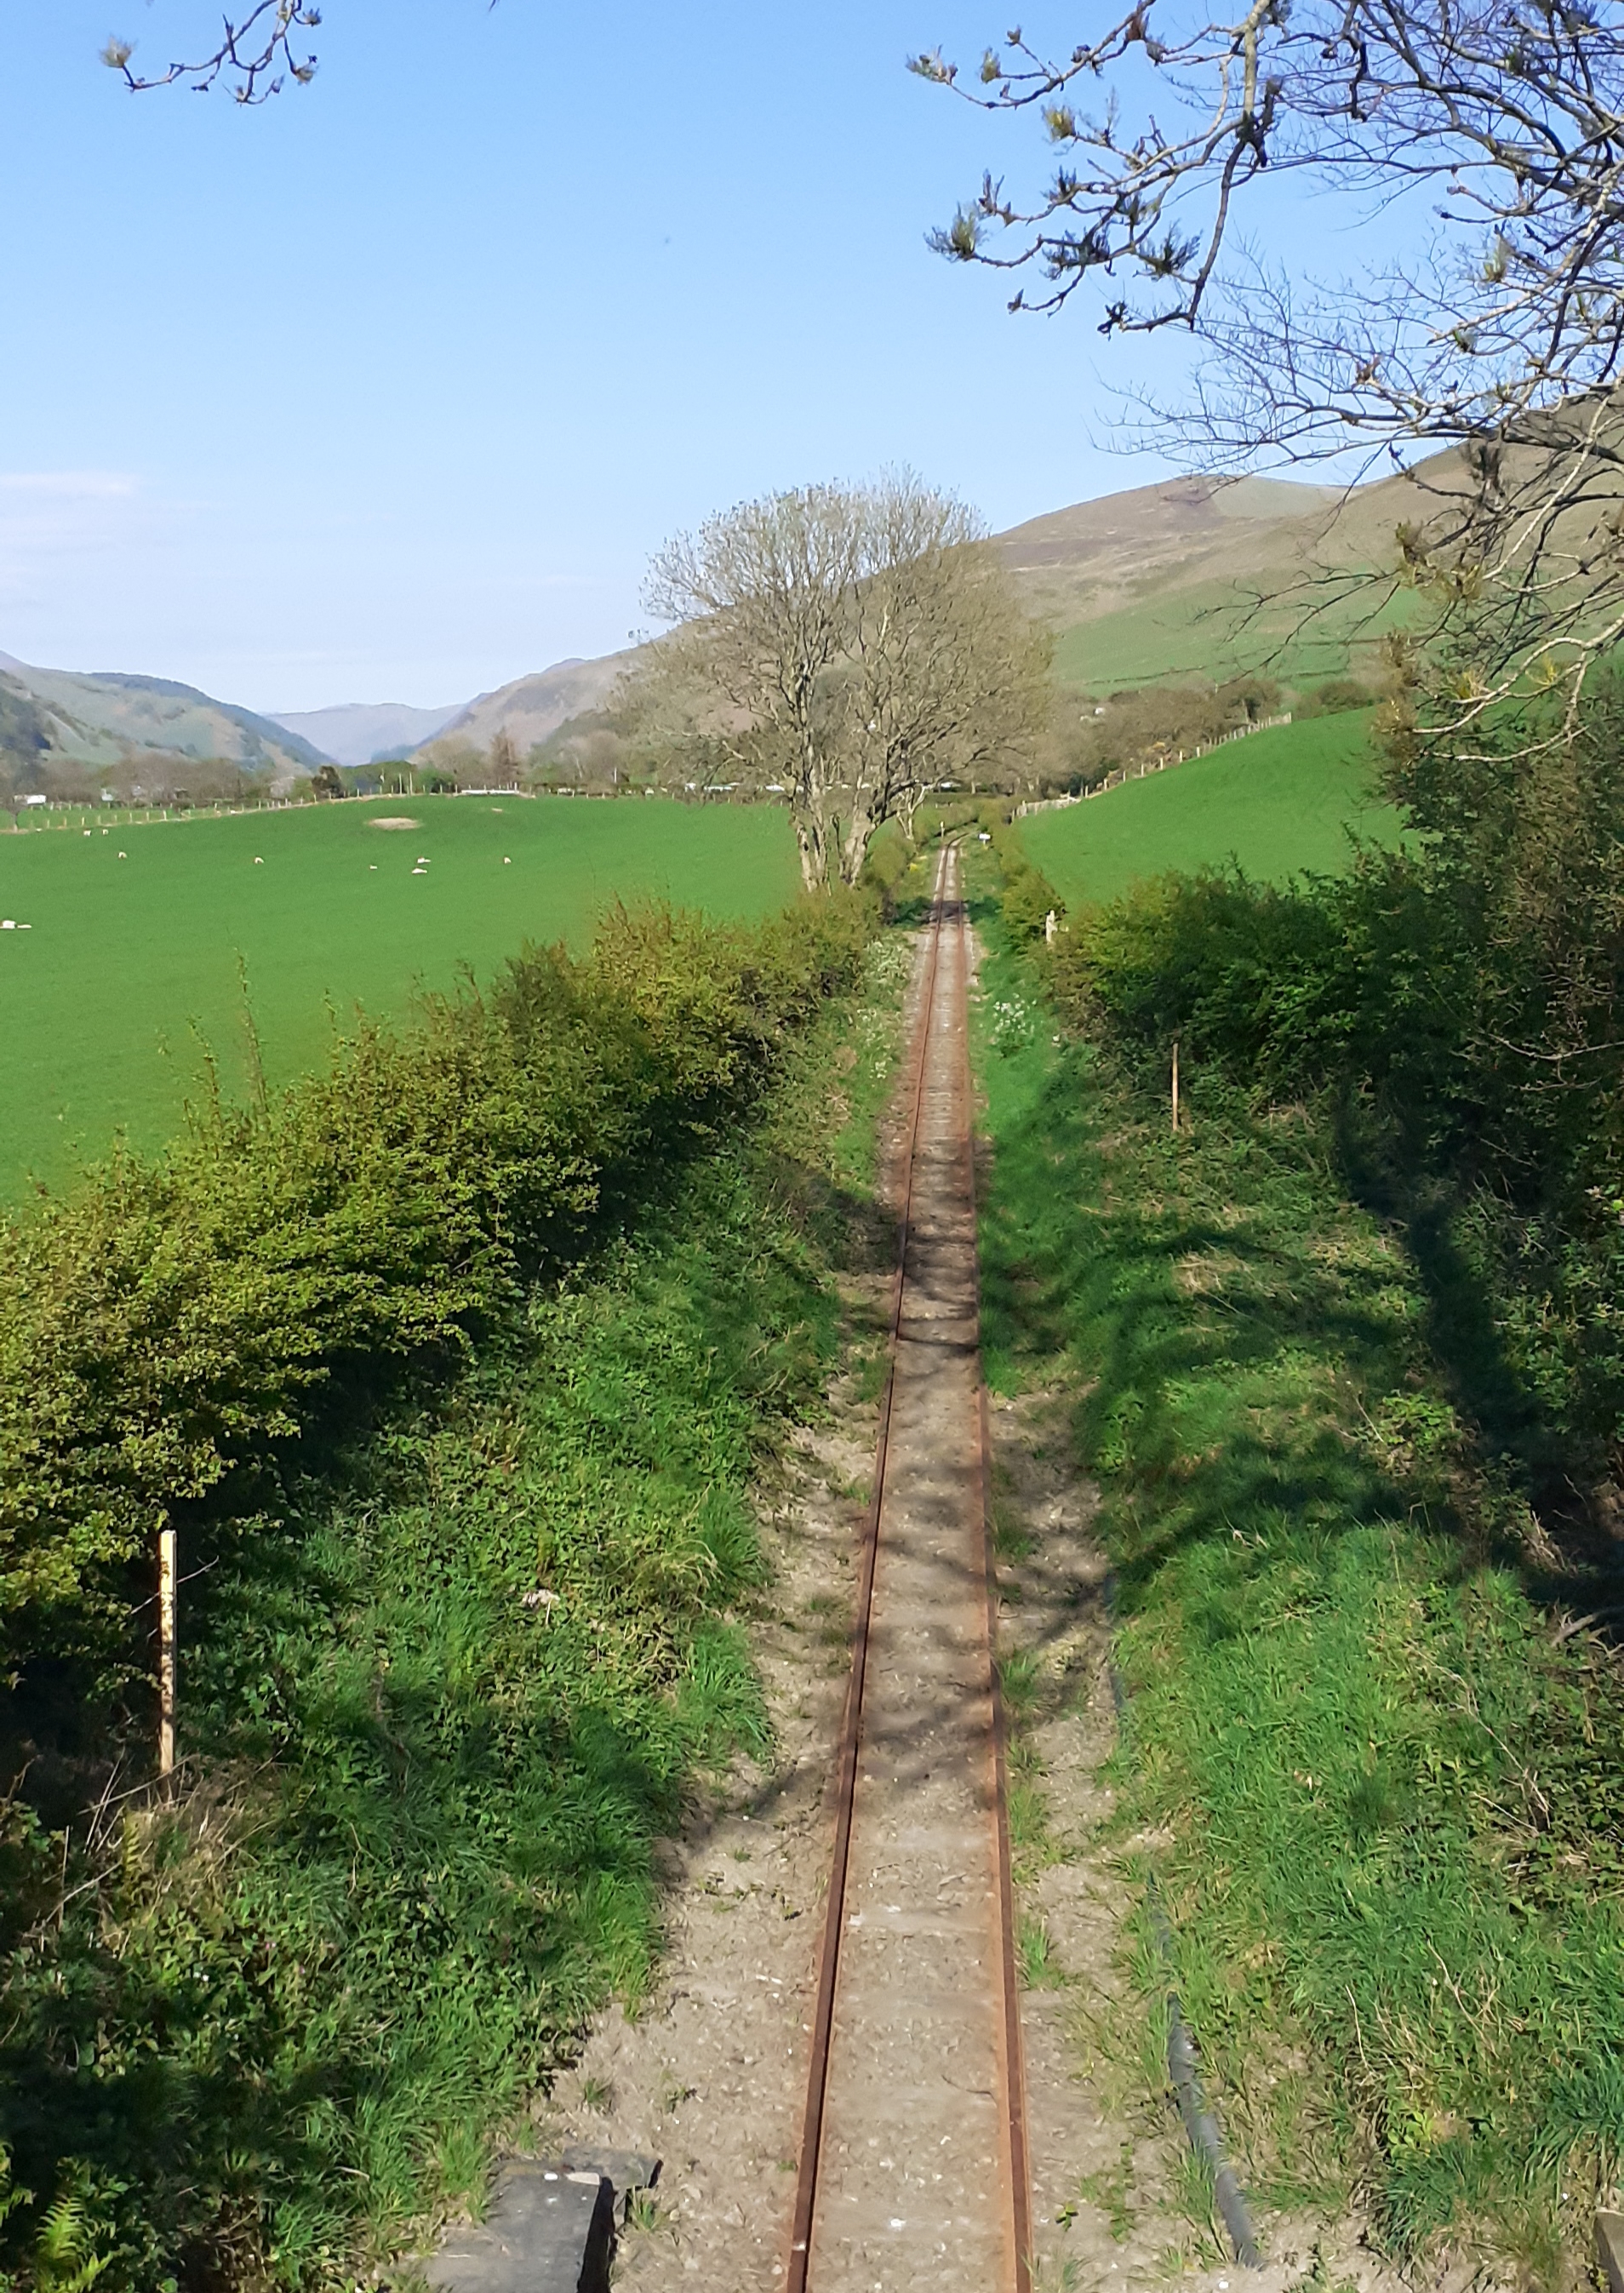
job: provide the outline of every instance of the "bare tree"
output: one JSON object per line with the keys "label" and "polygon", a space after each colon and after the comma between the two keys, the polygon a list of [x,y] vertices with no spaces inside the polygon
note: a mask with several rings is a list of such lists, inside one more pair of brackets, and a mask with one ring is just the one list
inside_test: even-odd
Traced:
{"label": "bare tree", "polygon": [[873,829],[898,814],[907,821],[926,787],[1022,750],[1045,722],[1047,642],[1026,619],[997,556],[964,506],[903,472],[864,487],[812,486],[739,506],[667,545],[654,562],[646,595],[650,612],[677,626],[651,648],[629,683],[623,710],[640,724],[642,744],[688,768],[788,795],[807,885],[856,879]]}
{"label": "bare tree", "polygon": [[[1055,310],[1090,280],[1100,288],[1106,335],[1184,328],[1200,346],[1190,395],[1157,410],[1164,434],[1215,467],[1302,461],[1360,447],[1403,465],[1428,449],[1455,448],[1426,518],[1401,539],[1400,578],[1433,596],[1441,622],[1466,628],[1474,660],[1457,698],[1468,713],[1529,679],[1579,686],[1587,667],[1624,636],[1624,9],[1605,0],[1255,0],[1232,20],[1139,0],[1112,27],[1053,58],[1014,33],[984,57],[973,87],[938,53],[913,59],[913,69],[991,109],[1037,112],[1056,161],[1041,192],[1021,203],[990,176],[934,242],[949,256],[1015,272],[1014,308]],[[1366,203],[1373,248],[1419,245],[1414,257],[1380,254],[1351,281],[1298,275],[1240,242],[1243,223],[1270,220],[1257,187],[1295,176],[1303,191],[1343,192]]]}
{"label": "bare tree", "polygon": [[256,105],[280,93],[288,78],[305,85],[315,77],[318,61],[306,36],[321,26],[321,9],[295,0],[254,0],[241,19],[223,18],[221,35],[211,48],[190,62],[173,62],[161,71],[146,76],[134,69],[134,44],[123,38],[110,38],[102,51],[102,61],[122,75],[130,89],[139,92],[181,84],[206,93],[226,77],[235,101],[245,105]]}

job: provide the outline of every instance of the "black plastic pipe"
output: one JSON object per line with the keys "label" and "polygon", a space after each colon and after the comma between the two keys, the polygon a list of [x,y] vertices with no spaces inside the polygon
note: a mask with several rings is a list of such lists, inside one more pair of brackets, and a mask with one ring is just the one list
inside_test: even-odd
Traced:
{"label": "black plastic pipe", "polygon": [[[1184,2017],[1175,1984],[1171,1931],[1152,1876],[1148,1881],[1147,1903],[1152,1932],[1170,1978],[1166,1993],[1169,2013],[1167,2066],[1189,2142],[1211,2173],[1215,2200],[1238,2264],[1252,2270],[1263,2266],[1246,2201],[1224,2149],[1222,2135],[1201,2085],[1196,2044]],[[1114,1658],[1108,1658],[1110,1689],[1119,1722],[1125,1717],[1128,1699]],[[1112,1587],[1107,1586],[1108,1612],[1112,1605]]]}

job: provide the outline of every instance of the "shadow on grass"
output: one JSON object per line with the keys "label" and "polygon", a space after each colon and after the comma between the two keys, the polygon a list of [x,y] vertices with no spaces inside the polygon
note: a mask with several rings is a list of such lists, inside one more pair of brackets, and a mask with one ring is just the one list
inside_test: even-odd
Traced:
{"label": "shadow on grass", "polygon": [[1426,1303],[1425,1338],[1454,1402],[1482,1446],[1529,1503],[1547,1534],[1542,1556],[1531,1560],[1526,1548],[1507,1548],[1501,1555],[1521,1568],[1532,1598],[1587,1611],[1614,1640],[1624,1634],[1624,1552],[1588,1500],[1588,1488],[1604,1478],[1604,1462],[1593,1454],[1594,1444],[1572,1438],[1554,1423],[1548,1404],[1519,1365],[1506,1339],[1502,1303],[1488,1274],[1460,1240],[1460,1195],[1422,1165],[1406,1165],[1389,1140],[1374,1138],[1362,1108],[1339,1108],[1334,1123],[1338,1167],[1354,1199],[1400,1230]]}
{"label": "shadow on grass", "polygon": [[[1178,1928],[1179,1986],[1217,2077],[1254,2094],[1255,2064],[1312,2044],[1333,2073],[1336,2111],[1369,2151],[1368,2179],[1385,2233],[1409,2247],[1468,2215],[1523,2257],[1560,2251],[1620,2134],[1624,1979],[1624,1698],[1611,1655],[1590,1636],[1552,1633],[1551,1604],[1592,1605],[1597,1581],[1584,1553],[1560,1553],[1517,1533],[1524,1477],[1547,1459],[1539,1413],[1506,1357],[1470,1263],[1434,1204],[1414,1200],[1402,1221],[1379,1222],[1348,1198],[1336,1143],[1298,1110],[1266,1117],[1198,1076],[1190,1087],[1190,1130],[1174,1138],[1163,1102],[1100,1066],[1087,1046],[1053,1046],[1042,1011],[983,1047],[995,1170],[982,1223],[986,1349],[995,1383],[1070,1382],[1078,1454],[1101,1486],[1100,1525],[1116,1575],[1117,1657],[1133,1694],[1118,1812],[1124,1832],[1150,1838]],[[987,986],[1006,1015],[1034,993],[1029,978],[995,963]],[[1254,2126],[1259,2177],[1287,2173],[1265,2109]]]}
{"label": "shadow on grass", "polygon": [[[840,1307],[828,1272],[885,1262],[890,1225],[872,1202],[776,1143],[767,1103],[726,1141],[694,1130],[625,1180],[564,1279],[530,1300],[456,1379],[340,1386],[314,1433],[229,1511],[189,1523],[183,1543],[182,1770],[170,1795],[111,1799],[87,1836],[53,1838],[18,1805],[5,1851],[6,2030],[0,2038],[0,2140],[33,2204],[13,2211],[7,2234],[20,2255],[51,2202],[74,2199],[107,2292],[261,2281],[267,2246],[287,2283],[329,2275],[344,2257],[385,2252],[402,2222],[478,2187],[487,2143],[611,1991],[637,1998],[657,1947],[654,1851],[694,1778],[767,1741],[759,1693],[733,1611],[753,1600],[762,1570],[748,1484],[788,1421],[815,1406],[838,1347]],[[61,1811],[81,1812],[84,1784],[104,1753],[89,1742],[52,1778]],[[802,1089],[828,1106],[828,1078],[816,1064]]]}

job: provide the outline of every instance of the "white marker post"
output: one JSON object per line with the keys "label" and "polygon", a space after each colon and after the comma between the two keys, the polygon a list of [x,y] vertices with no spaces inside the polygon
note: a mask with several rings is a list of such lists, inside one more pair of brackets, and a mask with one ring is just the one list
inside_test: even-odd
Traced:
{"label": "white marker post", "polygon": [[168,1777],[175,1766],[175,1722],[176,1695],[175,1657],[176,1638],[175,1568],[175,1532],[169,1527],[159,1531],[158,1544],[159,1706],[158,1763],[160,1776]]}

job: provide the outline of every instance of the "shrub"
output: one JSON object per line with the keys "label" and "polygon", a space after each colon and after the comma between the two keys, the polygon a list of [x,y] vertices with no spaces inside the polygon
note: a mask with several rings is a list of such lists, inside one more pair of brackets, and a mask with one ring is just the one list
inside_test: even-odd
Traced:
{"label": "shrub", "polygon": [[[1277,1096],[1333,1095],[1340,1135],[1399,1202],[1447,1203],[1451,1250],[1472,1276],[1522,1394],[1506,1438],[1537,1445],[1537,1421],[1578,1442],[1572,1473],[1618,1472],[1624,1455],[1624,1335],[1613,1303],[1624,1260],[1624,1201],[1616,1177],[1624,1120],[1624,697],[1604,680],[1571,729],[1538,703],[1505,712],[1455,740],[1394,724],[1387,733],[1388,784],[1408,814],[1409,845],[1397,854],[1362,850],[1348,876],[1263,887],[1233,871],[1161,879],[1076,924],[1055,953],[1053,984],[1069,1012],[1133,1057],[1163,1057],[1172,1038],[1246,1088]],[[1019,876],[1011,889],[1016,929],[1026,928]]]}
{"label": "shrub", "polygon": [[679,1152],[751,1090],[785,1034],[858,965],[871,911],[852,899],[802,905],[759,929],[719,928],[669,912],[612,915],[582,962],[556,949],[526,952],[490,988],[434,1000],[408,1033],[367,1025],[337,1044],[330,1069],[245,1111],[207,1105],[184,1138],[154,1162],[121,1155],[67,1197],[0,1229],[0,1657],[27,1706],[30,1667],[70,1664],[85,1694],[115,1695],[147,1665],[128,1569],[166,1522],[199,1523],[254,1502],[261,1483],[340,1405],[461,1357],[473,1336],[512,1309],[524,1283],[572,1253],[587,1225],[642,1169]]}
{"label": "shrub", "polygon": [[1299,720],[1349,712],[1374,705],[1377,698],[1376,692],[1357,679],[1345,677],[1327,680],[1300,700],[1294,713]]}
{"label": "shrub", "polygon": [[[208,1104],[184,1140],[151,1164],[124,1158],[6,1234],[0,1275],[0,1503],[4,1503],[11,1798],[0,1803],[0,2284],[44,2290],[69,2265],[111,2292],[353,2286],[418,2217],[479,2188],[488,2144],[612,1986],[636,1998],[655,1944],[652,1849],[694,1768],[766,1743],[759,1695],[731,1611],[760,1576],[748,1485],[780,1413],[800,1404],[824,1373],[832,1319],[781,1142],[758,1142],[745,1116],[787,1060],[832,1128],[837,1044],[806,1023],[861,973],[873,908],[846,895],[745,931],[662,912],[611,915],[587,960],[528,951],[489,987],[434,1001],[410,1031],[357,1030],[323,1074],[244,1112]],[[151,1533],[165,1517],[183,1525],[182,1770],[163,1795],[139,1787]]]}
{"label": "shrub", "polygon": [[999,813],[989,822],[993,847],[1003,874],[1002,909],[1007,926],[1017,937],[1031,942],[1044,937],[1047,917],[1052,912],[1059,919],[1066,914],[1065,903],[1048,879],[1029,862],[1014,826]]}

